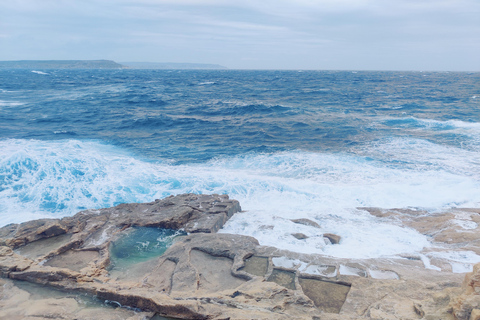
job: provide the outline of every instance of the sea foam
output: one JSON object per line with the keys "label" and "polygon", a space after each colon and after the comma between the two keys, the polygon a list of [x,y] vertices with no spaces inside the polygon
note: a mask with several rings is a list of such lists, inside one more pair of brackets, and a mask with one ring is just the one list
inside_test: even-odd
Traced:
{"label": "sea foam", "polygon": [[[72,215],[82,209],[107,207],[126,202],[145,202],[170,195],[190,192],[229,194],[231,198],[239,200],[244,211],[233,216],[221,231],[254,236],[263,244],[304,253],[321,253],[336,257],[355,258],[372,258],[419,252],[424,248],[432,245],[425,236],[412,229],[379,219],[357,208],[362,207],[404,208],[415,207],[437,210],[455,206],[478,207],[480,202],[480,185],[477,171],[468,170],[468,161],[462,158],[464,151],[415,140],[393,140],[384,144],[371,144],[368,157],[364,154],[342,153],[284,152],[268,154],[252,154],[216,159],[202,163],[182,165],[173,165],[167,161],[145,161],[117,147],[95,141],[64,140],[48,141],[9,139],[0,141],[0,225],[22,222],[34,218],[46,217],[55,218]],[[323,233],[334,233],[343,237],[339,245],[330,245],[325,242]],[[296,224],[290,220],[305,217],[318,223],[320,228]],[[418,159],[415,148],[404,148],[420,144],[429,145],[428,153]],[[304,240],[296,239],[291,233],[302,233],[309,237]],[[441,161],[435,158],[442,153]]]}

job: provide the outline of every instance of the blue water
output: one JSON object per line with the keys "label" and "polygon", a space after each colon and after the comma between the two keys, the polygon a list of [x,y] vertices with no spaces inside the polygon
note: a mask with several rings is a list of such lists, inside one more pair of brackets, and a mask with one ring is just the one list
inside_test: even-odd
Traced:
{"label": "blue water", "polygon": [[[236,215],[227,224],[224,231],[255,236],[264,244],[300,251],[352,257],[375,257],[420,250],[431,245],[428,239],[411,229],[381,221],[356,208],[368,206],[421,208],[434,211],[452,207],[480,207],[480,73],[288,71],[106,70],[38,70],[2,69],[0,73],[0,226],[36,218],[69,216],[83,209],[107,207],[124,202],[141,202],[185,192],[208,193],[226,193],[240,201],[245,212]],[[344,241],[338,246],[326,246],[317,229],[292,223],[292,218],[307,218],[317,221],[325,232],[339,233]],[[311,236],[306,241],[291,237],[291,232],[301,232]]]}

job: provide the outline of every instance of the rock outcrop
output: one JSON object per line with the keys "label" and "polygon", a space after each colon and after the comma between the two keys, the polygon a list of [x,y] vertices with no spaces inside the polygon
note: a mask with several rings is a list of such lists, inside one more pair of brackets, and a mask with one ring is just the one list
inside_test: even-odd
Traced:
{"label": "rock outcrop", "polygon": [[[0,319],[148,319],[161,316],[185,319],[320,319],[324,320],[365,319],[478,319],[480,310],[480,264],[463,281],[464,275],[441,269],[426,269],[422,260],[414,257],[366,260],[336,259],[327,256],[296,253],[259,245],[256,239],[246,236],[216,233],[233,214],[241,210],[238,202],[222,195],[202,195],[186,194],[142,204],[124,204],[111,208],[83,211],[72,217],[60,219],[43,219],[0,228],[0,301]],[[126,237],[158,228],[185,230],[182,234],[175,233],[170,247],[156,257],[137,261],[125,254],[127,261],[124,267],[115,262],[112,249]],[[129,307],[116,309],[97,306],[87,308],[78,300],[80,296],[106,301],[111,305]],[[65,293],[39,298],[26,282],[60,290]],[[388,218],[396,214],[368,208],[369,212]],[[321,228],[314,221],[299,219],[293,222]],[[151,247],[148,240],[136,241],[139,248]],[[334,235],[324,234],[332,244],[341,240]],[[297,239],[303,237],[299,234],[291,234]]]}

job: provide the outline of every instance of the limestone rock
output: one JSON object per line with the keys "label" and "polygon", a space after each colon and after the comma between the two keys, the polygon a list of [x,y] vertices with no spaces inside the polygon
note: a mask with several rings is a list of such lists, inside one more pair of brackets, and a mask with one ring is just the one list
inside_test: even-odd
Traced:
{"label": "limestone rock", "polygon": [[339,244],[341,239],[341,237],[337,235],[330,233],[325,233],[324,232],[323,237],[329,240],[331,244]]}
{"label": "limestone rock", "polygon": [[309,226],[317,228],[320,228],[320,225],[317,223],[309,219],[303,218],[299,218],[301,219],[291,219],[291,221],[297,224],[306,225],[304,226]]}
{"label": "limestone rock", "polygon": [[479,311],[475,309],[480,309],[480,263],[475,265],[472,272],[467,274],[464,280],[463,285],[464,293],[458,296],[450,303],[450,307],[451,307],[456,320],[463,320],[478,319]]}
{"label": "limestone rock", "polygon": [[19,271],[23,271],[29,268],[32,263],[30,259],[25,258],[13,252],[13,250],[3,245],[0,249],[0,276],[7,276],[10,272]]}
{"label": "limestone rock", "polygon": [[469,320],[480,320],[480,309],[473,309],[470,315],[470,316]]}
{"label": "limestone rock", "polygon": [[[150,319],[153,315],[187,319],[303,319],[342,320],[365,319],[428,319],[461,320],[477,319],[480,308],[480,264],[465,278],[442,265],[441,270],[426,269],[421,259],[413,257],[409,259],[344,259],[298,253],[260,245],[256,239],[246,236],[214,233],[240,208],[238,202],[223,195],[200,195],[186,194],[142,204],[124,204],[111,208],[82,211],[74,216],[61,219],[44,219],[0,228],[0,276],[8,279],[0,279],[0,318],[11,319]],[[422,210],[363,208],[383,220],[403,221],[407,225],[444,243],[447,247],[460,245],[479,251],[476,226],[480,219],[476,211],[463,210],[436,214],[427,218]],[[183,229],[191,234],[180,237],[161,255],[146,261],[136,262],[123,269],[112,266],[113,257],[110,248],[128,234],[135,234],[132,230],[144,230],[138,227]],[[71,293],[97,297],[113,304],[138,309],[140,314],[128,309],[85,308],[71,297]],[[39,297],[20,288],[16,279],[70,292],[69,296]],[[292,222],[310,227],[321,228],[315,221],[295,218]],[[332,244],[341,241],[338,235],[324,234]],[[450,222],[451,218],[464,219],[456,226]],[[438,265],[447,263],[431,258],[431,263]],[[304,234],[291,234],[300,239]]]}
{"label": "limestone rock", "polygon": [[292,233],[292,236],[299,240],[303,240],[308,238],[309,237],[302,233]]}
{"label": "limestone rock", "polygon": [[138,320],[148,319],[154,315],[150,313],[136,312],[123,308],[114,309],[101,307],[100,305],[94,306],[87,306],[73,298],[53,296],[48,297],[42,296],[46,293],[40,293],[32,294],[18,287],[10,280],[4,280],[0,279],[0,319],[23,320],[72,319],[107,320],[117,320],[121,319]]}

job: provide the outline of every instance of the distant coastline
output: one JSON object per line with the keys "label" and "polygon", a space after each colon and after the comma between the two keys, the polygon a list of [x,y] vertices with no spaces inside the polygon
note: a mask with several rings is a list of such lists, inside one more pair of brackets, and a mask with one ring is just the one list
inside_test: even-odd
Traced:
{"label": "distant coastline", "polygon": [[227,69],[226,67],[216,64],[183,63],[163,63],[141,62],[124,62],[120,63],[110,60],[20,60],[18,61],[0,61],[0,69],[12,68],[17,69],[198,69]]}
{"label": "distant coastline", "polygon": [[121,69],[125,67],[111,60],[21,60],[19,61],[0,61],[0,68],[32,69]]}

